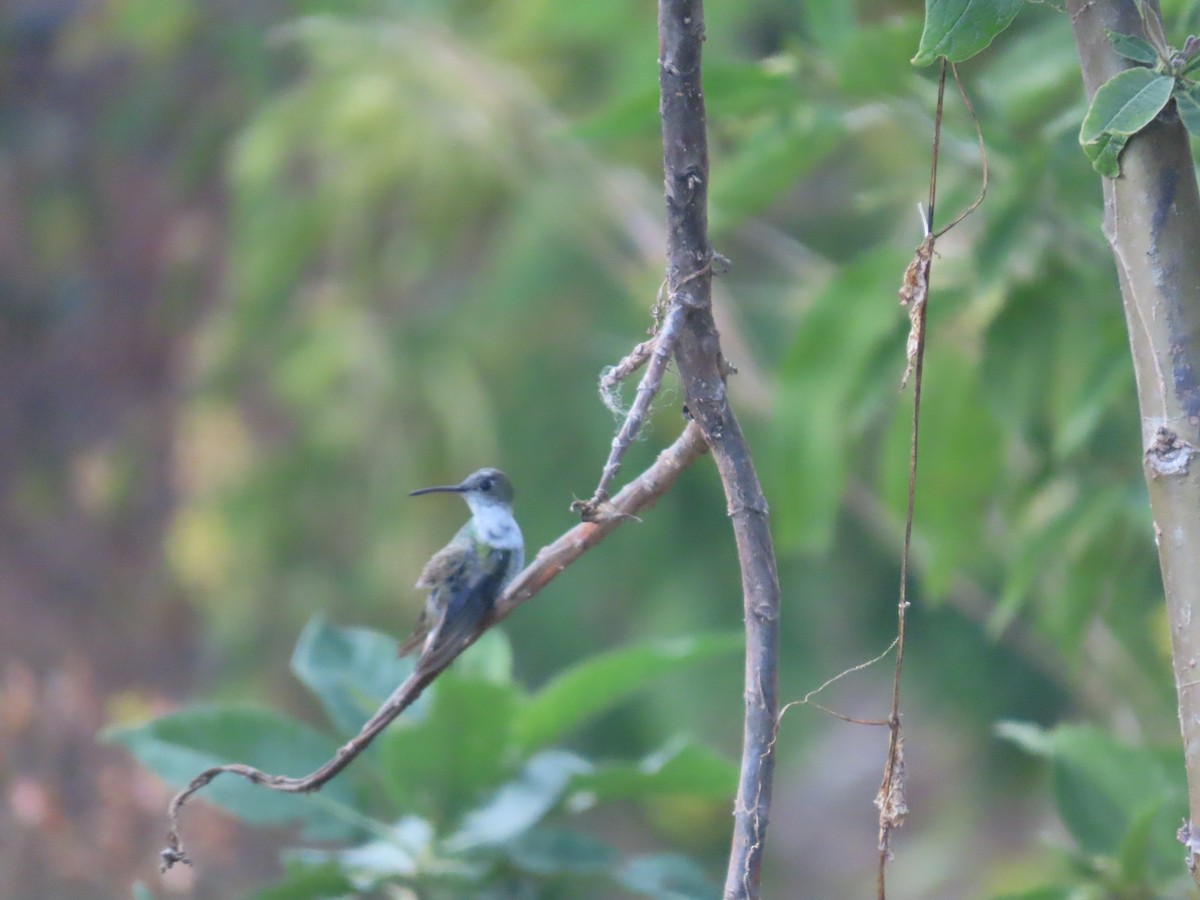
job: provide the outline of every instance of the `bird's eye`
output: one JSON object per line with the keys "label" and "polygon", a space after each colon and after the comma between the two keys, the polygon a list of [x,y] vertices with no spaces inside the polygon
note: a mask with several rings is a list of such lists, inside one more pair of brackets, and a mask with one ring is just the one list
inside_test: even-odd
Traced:
{"label": "bird's eye", "polygon": [[494,482],[492,478],[489,477],[482,480],[480,484],[480,489],[485,492],[490,492],[494,486]]}

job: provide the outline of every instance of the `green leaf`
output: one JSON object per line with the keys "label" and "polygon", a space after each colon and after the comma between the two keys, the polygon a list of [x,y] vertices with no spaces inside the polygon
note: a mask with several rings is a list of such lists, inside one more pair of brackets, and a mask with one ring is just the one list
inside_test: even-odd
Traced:
{"label": "green leaf", "polygon": [[925,66],[944,56],[953,63],[965,60],[987,47],[997,35],[1007,28],[1021,7],[1023,0],[925,0],[925,23],[918,50],[912,61],[914,65]]}
{"label": "green leaf", "polygon": [[840,510],[848,473],[857,461],[851,449],[857,446],[862,426],[850,412],[873,390],[879,392],[878,380],[867,377],[871,367],[885,351],[889,338],[894,339],[895,381],[881,390],[893,392],[904,366],[902,329],[908,322],[895,298],[910,251],[885,248],[864,254],[841,267],[835,277],[818,296],[799,325],[796,338],[782,360],[769,448],[772,464],[765,467],[780,547],[823,553],[829,545]]}
{"label": "green leaf", "polygon": [[1184,812],[1187,791],[1182,783],[1182,762],[1152,749],[1128,747],[1096,727],[1063,725],[1047,731],[1029,724],[1006,723],[997,731],[1001,736],[1053,761],[1054,790],[1059,813],[1070,832],[1086,853],[1111,855],[1124,852],[1130,865],[1136,863],[1139,823],[1145,815],[1155,816],[1153,859],[1155,867],[1166,865],[1178,849],[1167,822]]}
{"label": "green leaf", "polygon": [[312,619],[302,632],[291,659],[291,670],[318,698],[335,727],[344,735],[354,735],[364,722],[412,671],[413,660],[397,658],[395,638],[362,628],[340,628],[329,624],[319,615]]}
{"label": "green leaf", "polygon": [[513,658],[511,645],[506,635],[502,630],[494,628],[487,631],[455,661],[455,673],[461,677],[477,678],[494,684],[503,685],[512,684],[512,666]]}
{"label": "green leaf", "polygon": [[253,895],[253,900],[324,900],[328,898],[353,894],[354,885],[335,861],[308,862],[292,858],[285,860],[285,875],[269,887]]}
{"label": "green leaf", "polygon": [[785,196],[801,177],[829,156],[839,145],[844,132],[844,116],[827,111],[813,104],[803,104],[783,119],[768,122],[739,142],[737,151],[712,173],[711,228],[714,233],[728,231],[749,216],[760,213]]}
{"label": "green leaf", "polygon": [[[383,883],[414,876],[434,858],[433,843],[433,828],[428,822],[416,816],[406,816],[392,828],[387,830],[386,836],[347,848],[330,850],[306,849],[285,851],[284,858],[289,870],[307,871],[314,881],[329,877],[330,867],[360,891],[373,890]],[[281,900],[292,895],[281,892],[277,895]],[[322,893],[315,896],[328,897],[329,893]]]}
{"label": "green leaf", "polygon": [[632,860],[618,873],[616,881],[628,890],[662,900],[715,900],[720,894],[717,888],[708,881],[703,872],[695,863],[685,857],[673,853],[640,857]]}
{"label": "green leaf", "polygon": [[[794,109],[798,86],[795,73],[796,65],[794,58],[786,56],[777,56],[766,60],[744,61],[720,61],[704,64],[704,88],[707,114],[714,120],[757,115],[763,113],[780,113]],[[655,131],[659,128],[656,95],[655,110]]]}
{"label": "green leaf", "polygon": [[[938,310],[947,307],[944,302],[930,312],[930,335],[939,352],[927,355],[922,389],[920,471],[936,472],[938,477],[920,480],[921,512],[914,522],[914,538],[927,548],[923,584],[932,600],[943,596],[959,573],[985,559],[990,551],[987,522],[997,500],[992,486],[999,482],[1006,465],[1005,440],[1007,425],[980,402],[979,370],[974,362],[958,347],[939,340]],[[896,396],[896,412],[885,435],[880,458],[883,495],[889,509],[903,510],[907,498],[911,437],[911,393]],[[903,343],[897,342],[894,352],[900,369],[903,365]]]}
{"label": "green leaf", "polygon": [[505,846],[505,855],[514,865],[527,872],[542,876],[569,874],[574,875],[601,875],[610,871],[616,858],[616,850],[583,834],[559,828],[533,828]]}
{"label": "green leaf", "polygon": [[[243,763],[274,773],[300,777],[318,768],[335,755],[338,744],[295,720],[267,711],[222,707],[200,707],[165,716],[139,727],[109,730],[103,739],[126,746],[144,765],[178,788],[183,786],[203,770],[227,763]],[[219,777],[198,796],[254,824],[301,821],[308,837],[323,840],[348,839],[356,829],[329,814],[329,801],[347,805],[351,804],[351,779],[344,776],[324,787],[319,804],[314,798],[272,791],[230,774]]]}
{"label": "green leaf", "polygon": [[741,634],[709,634],[634,645],[593,657],[561,673],[530,698],[518,714],[515,725],[515,743],[523,754],[553,742],[586,720],[611,707],[628,696],[646,687],[650,681],[695,663],[739,650],[743,642]]}
{"label": "green leaf", "polygon": [[997,736],[1012,743],[1031,755],[1041,756],[1048,759],[1052,758],[1055,748],[1053,733],[1032,723],[1006,720],[997,723],[994,730]]}
{"label": "green leaf", "polygon": [[841,50],[854,33],[856,24],[855,4],[854,0],[808,0],[803,5],[802,9],[807,29],[817,43],[832,51]]}
{"label": "green leaf", "polygon": [[[785,56],[766,61],[714,61],[705,63],[704,80],[707,113],[713,121],[771,111],[778,113],[794,109],[797,87],[790,62]],[[606,108],[570,128],[568,133],[581,140],[598,141],[626,140],[637,136],[657,134],[661,127],[658,113],[659,101],[658,86],[639,81],[637,89],[617,99]]]}
{"label": "green leaf", "polygon": [[1081,127],[1079,141],[1084,145],[1098,142],[1104,134],[1131,136],[1151,122],[1168,101],[1174,86],[1174,79],[1145,68],[1138,67],[1125,70],[1112,77],[1096,91]]}
{"label": "green leaf", "polygon": [[1200,138],[1200,83],[1183,89],[1177,89],[1174,95],[1179,115],[1185,126],[1192,136]]}
{"label": "green leaf", "polygon": [[1081,145],[1083,150],[1091,162],[1094,170],[1100,175],[1111,178],[1116,178],[1120,175],[1119,156],[1130,137],[1126,135],[1118,135],[1104,134],[1097,141]]}
{"label": "green leaf", "polygon": [[453,668],[441,676],[434,686],[426,715],[421,721],[396,723],[381,737],[380,756],[387,778],[386,787],[395,804],[404,809],[417,811],[441,826],[452,823],[504,780],[509,771],[512,726],[518,702],[517,688],[466,676]]}
{"label": "green leaf", "polygon": [[1116,52],[1123,57],[1133,61],[1153,65],[1158,61],[1158,55],[1152,44],[1142,37],[1122,34],[1106,28],[1106,33]]}
{"label": "green leaf", "polygon": [[514,780],[502,786],[486,804],[472,811],[465,817],[461,828],[444,843],[449,852],[457,853],[482,847],[502,844],[515,838],[535,825],[559,802],[574,777],[590,771],[592,765],[582,758],[565,751],[549,750],[534,755]]}
{"label": "green leaf", "polygon": [[682,741],[676,742],[636,763],[618,763],[602,765],[591,772],[579,776],[571,783],[572,792],[584,792],[593,802],[601,803],[619,799],[639,799],[658,795],[681,794],[729,798],[736,791],[738,772],[737,765],[702,745]]}
{"label": "green leaf", "polygon": [[1094,490],[1081,497],[1073,496],[1074,484],[1064,480],[1053,480],[1032,496],[1022,517],[1012,528],[1013,550],[1001,596],[989,616],[988,630],[998,637],[1018,613],[1040,577],[1056,574],[1060,565],[1071,560],[1073,545],[1078,545],[1096,523],[1113,521],[1124,501],[1125,486],[1119,484]]}
{"label": "green leaf", "polygon": [[1159,824],[1159,807],[1150,807],[1134,817],[1127,828],[1117,852],[1118,870],[1123,880],[1130,884],[1146,883],[1149,879],[1152,859],[1152,842],[1154,830]]}

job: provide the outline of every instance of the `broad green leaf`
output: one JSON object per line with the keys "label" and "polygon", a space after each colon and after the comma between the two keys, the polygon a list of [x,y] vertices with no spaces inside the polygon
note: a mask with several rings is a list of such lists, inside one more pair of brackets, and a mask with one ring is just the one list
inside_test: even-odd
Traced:
{"label": "broad green leaf", "polygon": [[[707,114],[715,121],[764,113],[781,113],[795,108],[798,84],[795,72],[797,63],[791,56],[782,55],[763,60],[747,61],[721,61],[704,64],[704,88]],[[656,101],[655,118],[658,127]]]}
{"label": "broad green leaf", "polygon": [[364,722],[412,671],[412,659],[401,660],[396,655],[396,638],[362,628],[340,628],[329,624],[318,615],[312,619],[301,634],[291,658],[291,670],[318,698],[335,727],[344,735],[354,735]]}
{"label": "broad green leaf", "polygon": [[284,876],[269,887],[253,895],[251,900],[319,900],[353,894],[354,886],[340,866],[334,861],[308,862],[296,859],[286,859]]}
{"label": "broad green leaf", "polygon": [[[765,112],[782,112],[794,109],[797,86],[792,70],[794,66],[786,56],[764,61],[724,61],[706,62],[704,72],[706,112],[713,121]],[[658,111],[659,97],[657,84],[640,82],[636,90],[614,101],[611,105],[568,129],[571,135],[582,140],[601,141],[624,140],[643,135],[657,134],[661,128]]]}
{"label": "broad green leaf", "polygon": [[451,668],[436,681],[425,718],[418,722],[398,721],[381,737],[380,756],[387,778],[387,790],[398,807],[425,815],[441,827],[452,823],[505,779],[510,767],[511,733],[519,696],[515,687],[468,677]]}
{"label": "broad green leaf", "polygon": [[650,134],[661,127],[658,115],[659,94],[657,85],[643,83],[632,93],[616,100],[593,116],[576,124],[569,129],[569,136],[586,141],[605,141],[626,140],[633,137]]}
{"label": "broad green leaf", "polygon": [[661,900],[716,900],[721,893],[706,877],[702,870],[693,862],[685,857],[673,854],[661,854],[633,859],[621,869],[616,878],[617,882],[628,890]]}
{"label": "broad green leaf", "polygon": [[856,30],[855,0],[807,0],[802,9],[807,29],[815,41],[832,52],[840,51]]}
{"label": "broad green leaf", "polygon": [[[1069,29],[1062,28],[1060,22],[1048,18],[1016,31],[990,51],[982,72],[978,72],[976,86],[972,87],[989,106],[998,112],[1010,130],[1033,128],[1041,129],[1076,102],[1079,92],[1079,67]],[[996,209],[989,202],[989,215],[995,216]],[[1027,196],[1022,198],[1024,205],[1029,206]]]}
{"label": "broad green leaf", "polygon": [[512,685],[512,647],[505,632],[499,629],[493,628],[487,631],[454,662],[456,675],[465,678],[476,678],[499,685]]}
{"label": "broad green leaf", "polygon": [[1174,95],[1179,115],[1185,126],[1193,137],[1200,137],[1200,85],[1193,85],[1183,89],[1177,89]]}
{"label": "broad green leaf", "polygon": [[[917,15],[905,13],[860,23],[846,36],[838,52],[839,58],[856,60],[853,66],[833,66],[830,73],[844,102],[853,105],[857,102],[879,103],[883,97],[909,96],[916,79],[899,74],[906,71],[912,47],[919,37],[921,23]],[[819,67],[823,58],[821,48],[809,53]]]}
{"label": "broad green leaf", "polygon": [[[914,523],[914,539],[925,548],[924,585],[931,599],[942,597],[958,573],[985,558],[988,552],[987,524],[999,502],[993,487],[1004,472],[1006,424],[980,402],[979,369],[961,350],[938,338],[942,333],[931,310],[929,328],[932,351],[926,357],[921,413],[920,473],[918,484],[919,510]],[[907,390],[897,398],[895,412],[881,449],[882,485],[886,506],[902,517],[907,497],[911,440],[911,393]],[[898,341],[895,352],[900,369],[903,365],[903,344]]]}
{"label": "broad green leaf", "polygon": [[590,658],[558,675],[527,701],[517,715],[515,726],[515,743],[524,754],[555,741],[580,724],[647,686],[651,680],[679,670],[691,664],[736,651],[743,645],[741,634],[709,634],[634,645]]}
{"label": "broad green leaf", "polygon": [[1153,830],[1161,824],[1158,807],[1152,807],[1133,817],[1129,824],[1117,852],[1118,869],[1122,880],[1130,884],[1144,883],[1149,879],[1152,860]]}
{"label": "broad green leaf", "polygon": [[1133,61],[1152,65],[1157,62],[1158,56],[1152,44],[1142,37],[1122,34],[1106,28],[1106,33],[1116,52],[1123,57]]}
{"label": "broad green leaf", "polygon": [[1116,178],[1120,175],[1119,160],[1120,154],[1130,137],[1126,135],[1114,135],[1105,133],[1094,142],[1081,145],[1083,150],[1091,162],[1094,170],[1100,175],[1111,178]]}
{"label": "broad green leaf", "polygon": [[583,875],[609,873],[616,858],[616,850],[583,834],[559,828],[540,827],[532,829],[508,843],[504,848],[505,856],[515,865],[525,871],[542,876],[566,874]]}
{"label": "broad green leaf", "polygon": [[839,144],[844,133],[844,117],[830,113],[812,104],[803,104],[785,118],[768,122],[740,142],[737,151],[712,173],[711,228],[715,234],[729,230],[749,216],[762,212],[780,199],[802,176],[827,157]]}
{"label": "broad green leaf", "polygon": [[953,63],[965,60],[987,47],[997,35],[1007,28],[1021,7],[1023,0],[926,0],[924,29],[917,53],[912,60],[913,65],[924,66],[943,56]]}
{"label": "broad green leaf", "polygon": [[[227,763],[244,763],[278,775],[303,776],[319,767],[335,755],[338,744],[295,720],[271,712],[240,708],[200,707],[165,716],[140,727],[108,730],[103,739],[126,746],[142,763],[176,787],[182,787],[203,770]],[[268,790],[232,774],[220,775],[197,796],[215,804],[254,824],[301,821],[309,838],[331,840],[348,838],[356,830],[330,813],[329,802],[350,805],[352,779],[344,775],[323,788],[319,802],[314,798]]]}
{"label": "broad green leaf", "polygon": [[997,736],[1014,744],[1029,754],[1051,759],[1055,749],[1053,732],[1028,722],[1005,720],[997,723],[994,730]]}
{"label": "broad green leaf", "polygon": [[703,745],[687,742],[678,742],[635,763],[617,763],[601,765],[591,772],[578,776],[571,784],[572,792],[581,792],[594,802],[601,803],[617,799],[637,799],[666,794],[685,794],[722,797],[731,797],[737,786],[738,769],[736,765]]}
{"label": "broad green leaf", "polygon": [[1013,529],[1013,547],[1003,591],[989,618],[988,627],[991,633],[998,636],[1019,612],[1040,577],[1059,574],[1072,560],[1072,547],[1082,544],[1097,523],[1112,521],[1124,502],[1125,486],[1118,484],[1088,492],[1082,496],[1073,496],[1076,486],[1061,479],[1047,485],[1027,503],[1026,518],[1037,520],[1019,523]]}
{"label": "broad green leaf", "polygon": [[582,758],[566,751],[548,750],[532,756],[516,778],[499,788],[490,800],[465,816],[461,828],[446,840],[445,847],[449,852],[458,853],[474,849],[502,844],[515,838],[537,824],[560,801],[574,777],[591,770],[591,764]]}
{"label": "broad green leaf", "polygon": [[781,365],[769,450],[772,465],[765,467],[778,542],[783,548],[822,551],[828,547],[840,511],[847,475],[856,461],[853,453],[862,425],[854,411],[872,391],[893,390],[891,385],[881,388],[866,377],[870,368],[893,339],[896,386],[904,367],[904,329],[907,319],[895,298],[910,252],[886,248],[865,254],[842,266],[832,282],[820,293],[800,323],[796,337]]}
{"label": "broad green leaf", "polygon": [[1115,854],[1127,843],[1127,852],[1132,854],[1138,837],[1131,832],[1145,815],[1156,817],[1153,857],[1156,865],[1170,858],[1178,849],[1168,822],[1186,811],[1186,791],[1182,781],[1182,762],[1173,750],[1168,757],[1153,749],[1124,746],[1104,731],[1094,727],[1062,725],[1048,731],[1029,724],[1005,723],[997,733],[1037,754],[1048,757],[1053,762],[1054,790],[1059,812],[1068,829],[1087,854]]}
{"label": "broad green leaf", "polygon": [[[330,868],[360,891],[370,891],[382,884],[417,875],[422,866],[428,866],[434,857],[433,844],[433,828],[427,821],[415,816],[406,816],[383,837],[343,849],[324,850],[308,848],[284,852],[284,859],[289,871],[308,872],[315,883],[323,877],[328,877]],[[291,895],[279,893],[280,900]],[[325,898],[329,894],[317,894]]]}
{"label": "broad green leaf", "polygon": [[1081,127],[1079,141],[1084,145],[1098,142],[1105,134],[1129,136],[1139,131],[1152,121],[1169,99],[1174,85],[1174,79],[1143,67],[1135,67],[1118,73],[1102,85],[1096,92]]}

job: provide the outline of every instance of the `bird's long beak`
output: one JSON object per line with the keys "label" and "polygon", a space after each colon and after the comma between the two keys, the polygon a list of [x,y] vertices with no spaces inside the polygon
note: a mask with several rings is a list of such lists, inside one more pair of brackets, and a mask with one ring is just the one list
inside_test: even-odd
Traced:
{"label": "bird's long beak", "polygon": [[424,488],[416,490],[410,492],[409,496],[416,496],[426,494],[439,492],[462,493],[468,489],[462,484],[449,486],[437,486]]}

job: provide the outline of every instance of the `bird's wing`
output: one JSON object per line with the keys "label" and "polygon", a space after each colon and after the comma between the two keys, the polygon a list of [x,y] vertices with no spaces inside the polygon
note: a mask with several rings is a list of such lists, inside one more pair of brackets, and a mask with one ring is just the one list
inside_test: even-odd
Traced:
{"label": "bird's wing", "polygon": [[431,628],[436,626],[442,608],[440,591],[444,585],[457,584],[468,577],[467,567],[477,563],[472,554],[463,554],[461,546],[452,542],[435,554],[425,565],[415,585],[419,589],[428,589],[430,592],[413,631],[397,648],[397,655],[403,657],[421,649],[425,643]]}
{"label": "bird's wing", "polygon": [[397,646],[397,656],[402,657],[408,656],[422,646],[429,632],[427,611],[423,609],[412,633]]}
{"label": "bird's wing", "polygon": [[471,554],[464,555],[466,562],[438,588],[441,615],[433,628],[426,650],[418,661],[418,668],[435,669],[447,665],[480,624],[491,612],[493,602],[500,592],[512,562],[514,550],[492,548],[482,557]]}
{"label": "bird's wing", "polygon": [[415,586],[419,588],[435,589],[453,578],[460,577],[465,567],[470,565],[474,560],[474,555],[463,551],[463,543],[457,537],[432,556],[423,568]]}

